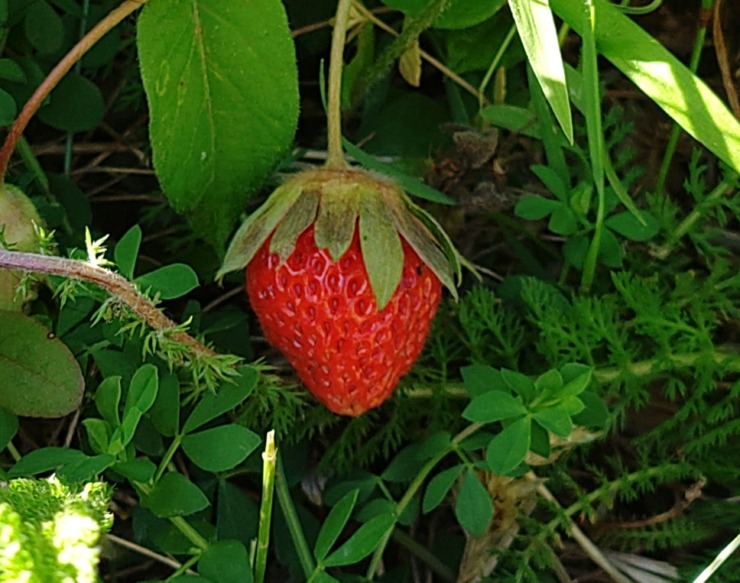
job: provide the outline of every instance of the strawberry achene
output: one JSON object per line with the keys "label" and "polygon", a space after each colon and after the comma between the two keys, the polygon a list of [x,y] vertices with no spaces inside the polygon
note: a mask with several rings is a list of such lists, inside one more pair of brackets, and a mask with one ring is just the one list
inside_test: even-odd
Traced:
{"label": "strawberry achene", "polygon": [[258,317],[267,341],[282,352],[311,392],[332,411],[339,414],[355,416],[380,405],[389,397],[401,377],[408,372],[421,351],[441,298],[441,282],[402,237],[404,260],[401,281],[388,303],[379,312],[362,257],[357,227],[349,248],[337,262],[333,261],[327,250],[318,249],[314,240],[314,229],[312,225],[300,235],[290,256],[281,264],[278,255],[270,252],[270,239],[264,242],[247,266],[246,288],[253,309]]}

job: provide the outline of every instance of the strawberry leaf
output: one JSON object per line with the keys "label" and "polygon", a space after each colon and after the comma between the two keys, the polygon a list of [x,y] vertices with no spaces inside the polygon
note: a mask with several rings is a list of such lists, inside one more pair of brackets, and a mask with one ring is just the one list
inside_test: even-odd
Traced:
{"label": "strawberry leaf", "polygon": [[149,104],[151,140],[154,166],[163,190],[175,209],[187,215],[197,233],[218,247],[223,244],[235,221],[256,186],[261,183],[291,143],[298,118],[298,90],[295,51],[283,6],[279,0],[253,0],[246,2],[187,0],[146,3],[138,20],[137,41],[142,77]]}

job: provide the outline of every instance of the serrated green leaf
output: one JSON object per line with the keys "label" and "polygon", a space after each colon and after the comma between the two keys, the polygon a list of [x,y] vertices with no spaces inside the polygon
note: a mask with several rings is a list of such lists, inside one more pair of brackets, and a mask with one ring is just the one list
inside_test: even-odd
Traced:
{"label": "serrated green leaf", "polygon": [[[680,124],[686,131],[738,172],[740,172],[740,124],[729,109],[705,83],[636,23],[609,2],[602,0],[594,0],[596,20],[595,38],[597,51],[608,59],[670,116]],[[553,11],[575,30],[580,33],[584,32],[583,0],[549,0]]]}
{"label": "serrated green leaf", "polygon": [[238,375],[221,386],[215,394],[211,393],[204,395],[183,426],[183,433],[189,433],[208,422],[225,413],[232,410],[243,401],[254,389],[260,376],[254,367],[244,366],[237,369]]}
{"label": "serrated green leaf", "polygon": [[485,488],[475,472],[471,470],[467,470],[461,484],[455,504],[455,516],[462,527],[475,536],[482,536],[486,531],[492,519],[494,508],[490,493]]}
{"label": "serrated green leaf", "polygon": [[234,424],[227,424],[186,435],[182,439],[182,447],[183,451],[193,463],[205,471],[214,472],[222,472],[233,468],[246,459],[261,443],[261,438],[255,433],[244,427]]}
{"label": "serrated green leaf", "polygon": [[340,499],[329,513],[324,521],[318,534],[314,548],[314,557],[319,563],[323,560],[334,545],[349,519],[357,501],[359,490],[353,489]]}
{"label": "serrated green leaf", "polygon": [[422,510],[425,515],[439,506],[447,495],[464,468],[463,464],[458,465],[447,469],[434,476],[429,482],[425,491],[422,504]]}
{"label": "serrated green leaf", "polygon": [[571,419],[566,409],[562,404],[535,412],[533,416],[536,422],[549,431],[560,437],[567,438],[571,434],[573,427]]}
{"label": "serrated green leaf", "polygon": [[81,404],[84,382],[78,363],[66,345],[35,319],[23,314],[0,311],[0,380],[0,406],[20,416],[41,417],[62,417],[75,409]]}
{"label": "serrated green leaf", "polygon": [[382,514],[372,518],[361,526],[347,541],[325,559],[324,565],[328,567],[342,566],[355,564],[371,554],[388,532],[394,527],[396,519],[393,514]]}
{"label": "serrated green leaf", "polygon": [[527,413],[526,407],[517,399],[510,394],[506,392],[498,390],[493,390],[474,398],[465,409],[462,414],[464,418],[474,422],[485,423],[489,423],[505,419],[516,417]]}
{"label": "serrated green leaf", "polygon": [[202,554],[198,562],[198,571],[200,575],[207,577],[215,583],[250,583],[254,581],[248,553],[244,545],[240,542],[232,540],[223,540],[214,543]]}
{"label": "serrated green leaf", "polygon": [[128,279],[132,279],[134,275],[134,270],[142,238],[142,231],[139,225],[134,225],[124,234],[116,245],[114,252],[114,259],[122,275]]}
{"label": "serrated green leaf", "polygon": [[138,20],[137,42],[143,82],[149,103],[151,139],[154,165],[165,194],[176,209],[187,214],[197,233],[218,246],[223,244],[239,213],[255,188],[266,176],[292,141],[298,118],[298,90],[295,51],[282,3],[277,0],[255,0],[248,2],[185,0],[173,0],[166,2],[151,1],[145,5]]}
{"label": "serrated green leaf", "polygon": [[509,0],[509,6],[525,51],[542,90],[569,142],[573,144],[573,127],[564,69],[557,32],[548,0],[533,2],[529,0]]}
{"label": "serrated green leaf", "polygon": [[529,449],[531,441],[531,419],[528,415],[513,422],[502,430],[503,431],[491,440],[486,450],[486,460],[488,465],[495,474],[504,475],[513,470],[523,462]]}
{"label": "serrated green leaf", "polygon": [[142,504],[156,516],[162,518],[177,516],[186,516],[202,510],[210,505],[209,501],[200,488],[183,475],[177,472],[168,472],[160,479],[152,490],[150,494],[142,497]]}
{"label": "serrated green leaf", "polygon": [[368,196],[362,201],[360,209],[359,228],[361,250],[371,287],[376,300],[378,312],[383,309],[396,291],[401,280],[404,263],[404,254],[400,239],[392,218],[388,213],[385,206],[379,198],[374,196]]}
{"label": "serrated green leaf", "polygon": [[142,290],[151,294],[151,295],[158,294],[160,299],[165,300],[175,299],[185,295],[199,286],[197,275],[191,267],[185,264],[177,263],[165,266],[143,275],[135,280]]}

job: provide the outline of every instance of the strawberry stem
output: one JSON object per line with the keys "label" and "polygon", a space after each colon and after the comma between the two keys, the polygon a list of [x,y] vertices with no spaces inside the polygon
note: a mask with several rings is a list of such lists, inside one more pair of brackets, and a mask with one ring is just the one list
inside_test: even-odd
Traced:
{"label": "strawberry stem", "polygon": [[343,169],[348,167],[342,147],[341,123],[341,86],[344,61],[344,50],[349,19],[349,10],[352,3],[351,0],[339,0],[336,11],[330,55],[328,85],[327,121],[328,143],[328,154],[326,167],[334,169]]}

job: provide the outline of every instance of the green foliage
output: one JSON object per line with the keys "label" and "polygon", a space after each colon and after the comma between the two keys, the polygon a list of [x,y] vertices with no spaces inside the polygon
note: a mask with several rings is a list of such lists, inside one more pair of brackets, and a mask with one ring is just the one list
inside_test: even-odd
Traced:
{"label": "green foliage", "polygon": [[[98,538],[110,525],[108,485],[66,486],[101,479],[115,485],[117,532],[136,545],[177,560],[151,569],[144,577],[168,581],[360,580],[411,580],[411,565],[429,579],[549,581],[595,557],[562,542],[579,526],[606,558],[611,550],[667,561],[693,578],[737,532],[740,473],[734,461],[740,439],[738,220],[738,124],[709,86],[721,83],[684,66],[619,8],[601,0],[551,0],[547,3],[440,0],[387,0],[371,14],[358,3],[352,16],[342,94],[346,150],[363,167],[396,180],[441,225],[479,268],[483,279],[465,282],[458,301],[443,301],[424,354],[384,406],[352,420],[334,416],[310,398],[280,357],[266,347],[244,301],[241,273],[214,285],[219,253],[232,227],[279,179],[266,177],[274,168],[291,173],[325,148],[319,61],[329,54],[327,26],[336,3],[285,1],[262,0],[249,6],[222,1],[148,0],[139,18],[126,21],[99,41],[45,101],[6,178],[22,186],[49,230],[37,229],[41,253],[74,259],[106,281],[26,274],[12,284],[12,295],[26,291],[28,315],[0,313],[0,474],[9,486],[0,489],[0,580],[27,568],[44,581],[62,577],[57,543],[82,554],[76,581],[95,580]],[[0,1],[0,123],[7,125],[60,57],[116,3],[79,0]],[[676,155],[671,185],[654,189],[651,157],[662,155],[660,141],[645,147],[645,131],[659,135],[663,120],[624,90],[629,80],[697,140],[686,160]],[[79,541],[45,539],[57,514],[86,516]],[[417,69],[422,85],[410,90],[392,67],[400,57]],[[53,430],[18,415],[58,416],[74,411]],[[138,559],[111,553],[107,578]],[[294,138],[300,98],[301,117],[296,153],[281,161]],[[738,565],[733,558],[716,577],[729,582]],[[554,29],[553,13],[576,33]],[[376,272],[382,271],[383,251],[375,250]],[[2,250],[14,247],[0,228]],[[280,504],[271,519],[273,486]]]}
{"label": "green foliage", "polygon": [[101,536],[112,527],[113,518],[107,508],[112,493],[109,486],[101,482],[73,485],[68,485],[53,477],[45,480],[21,479],[12,480],[0,490],[0,578],[7,581],[58,582],[73,580],[82,583],[93,583],[98,580],[99,545]]}

